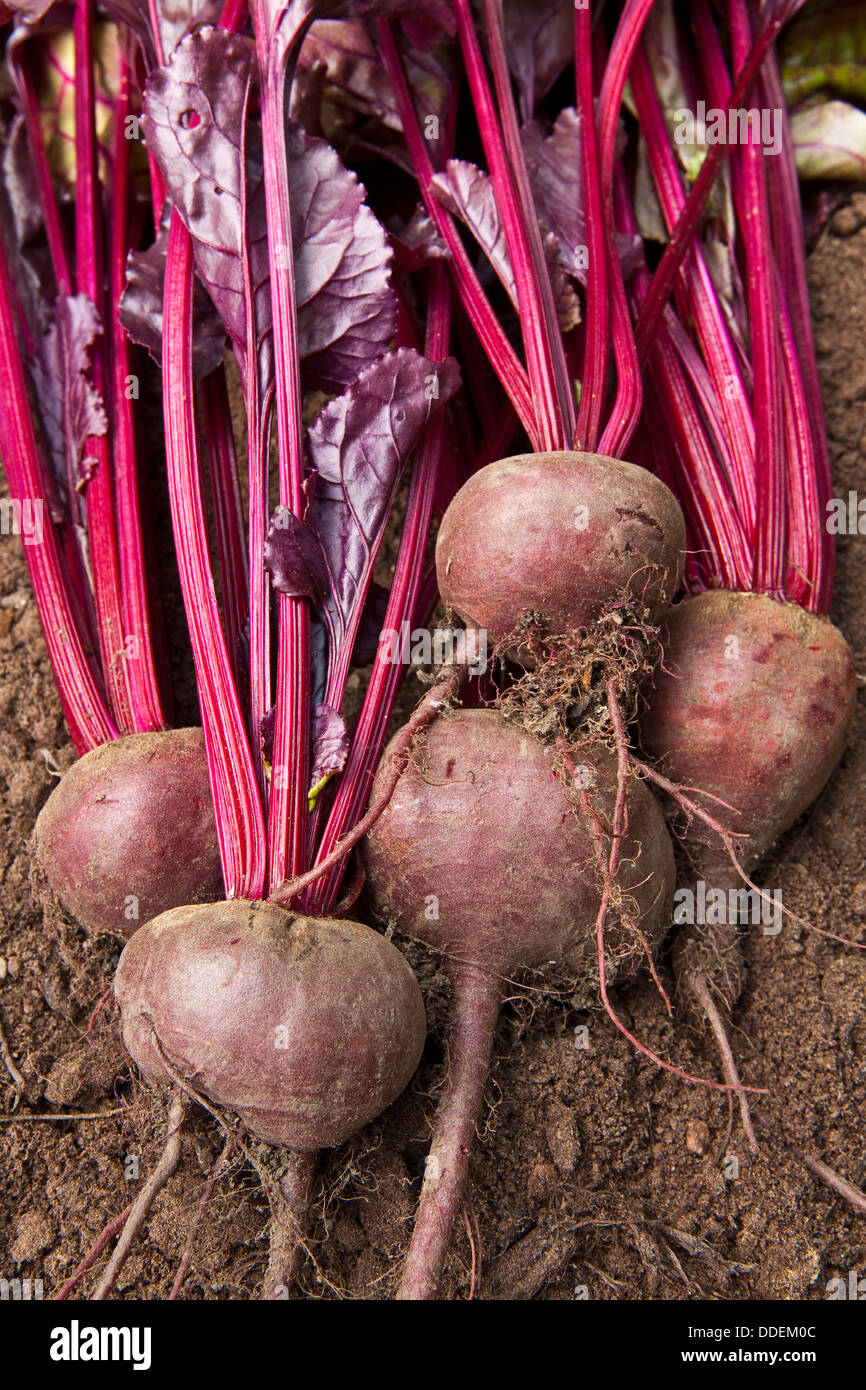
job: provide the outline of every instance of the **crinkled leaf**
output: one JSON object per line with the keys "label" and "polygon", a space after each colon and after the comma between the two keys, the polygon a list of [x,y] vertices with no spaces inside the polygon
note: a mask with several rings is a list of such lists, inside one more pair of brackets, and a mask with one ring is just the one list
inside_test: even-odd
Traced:
{"label": "crinkled leaf", "polygon": [[436,261],[449,259],[451,254],[446,244],[439,234],[431,218],[424,208],[418,205],[409,221],[396,231],[392,231],[390,239],[395,251],[395,262],[398,269],[404,272],[410,272],[432,264]]}
{"label": "crinkled leaf", "polygon": [[[434,177],[433,186],[439,200],[469,227],[491,264],[514,305],[518,307],[516,285],[507,250],[505,234],[491,180],[486,173],[473,164],[460,160],[449,160],[444,172]],[[556,235],[542,223],[542,243],[560,326],[564,333],[575,327],[581,320],[580,302],[568,277],[573,272]]]}
{"label": "crinkled leaf", "polygon": [[392,254],[383,229],[364,201],[366,191],[326,142],[309,136],[292,122],[287,129],[287,149],[290,185],[299,347],[306,384],[332,390],[349,384],[366,364],[380,356],[392,337],[396,321],[396,298],[389,283]]}
{"label": "crinkled leaf", "polygon": [[831,100],[805,108],[791,115],[790,127],[798,173],[802,178],[861,180],[866,179],[866,114],[858,108],[841,101]]}
{"label": "crinkled leaf", "polygon": [[244,379],[248,370],[247,273],[252,287],[255,354],[262,397],[267,394],[274,371],[265,201],[260,126],[242,118],[249,104],[255,73],[255,51],[249,40],[220,29],[207,27],[184,38],[165,66],[152,73],[145,89],[144,124],[147,141],[162,170],[168,190],[193,237],[196,267],[232,341]]}
{"label": "crinkled leaf", "polygon": [[278,507],[271,519],[264,546],[264,565],[276,590],[286,596],[309,599],[318,605],[325,603],[329,590],[329,573],[321,543],[314,525],[310,519],[300,520],[288,507]]}
{"label": "crinkled leaf", "polygon": [[444,171],[434,176],[433,188],[439,201],[469,228],[511,298],[515,299],[514,279],[508,255],[504,229],[495,197],[492,181],[487,173],[469,161],[450,159]]}
{"label": "crinkled leaf", "polygon": [[52,461],[57,475],[64,485],[70,482],[77,492],[86,484],[92,472],[90,462],[82,457],[88,438],[107,434],[107,419],[103,403],[90,378],[90,355],[93,345],[103,330],[94,304],[83,293],[71,297],[61,292],[57,301],[53,323],[39,344],[31,364],[31,373]]}
{"label": "crinkled leaf", "polygon": [[[255,309],[257,358],[263,397],[274,376],[266,212],[259,122],[239,119],[249,102],[256,68],[255,50],[248,41],[218,29],[205,29],[183,40],[166,66],[150,76],[145,97],[146,133],[170,192],[196,241],[196,265],[233,341],[244,371],[247,337],[244,256],[248,256]],[[383,230],[364,202],[365,191],[330,146],[289,122],[287,132],[299,346],[306,385],[338,390],[353,379],[362,366],[381,355],[394,330],[397,304],[389,283],[391,254]]]}
{"label": "crinkled leaf", "polygon": [[49,325],[52,306],[48,297],[54,279],[50,256],[43,234],[44,225],[26,128],[22,117],[16,117],[11,126],[3,151],[0,187],[0,240],[15,286],[17,298],[32,341],[41,337]]}
{"label": "crinkled leaf", "polygon": [[311,783],[314,787],[324,776],[342,771],[348,756],[350,741],[344,720],[337,710],[326,704],[316,704],[313,708],[311,724]]}
{"label": "crinkled leaf", "polygon": [[817,92],[822,91],[863,103],[866,99],[866,11],[861,0],[822,0],[822,3],[812,3],[784,30],[780,43],[781,72],[787,102],[792,105]]}
{"label": "crinkled leaf", "polygon": [[574,31],[574,0],[504,0],[504,19],[508,63],[517,82],[522,119],[527,121],[532,117],[537,103],[544,97],[557,78],[573,59]]}
{"label": "crinkled leaf", "polygon": [[276,707],[272,706],[265,714],[260,721],[259,730],[263,759],[268,766],[272,766],[276,715]]}
{"label": "crinkled leaf", "polygon": [[[392,131],[400,132],[402,128],[398,104],[379,46],[361,18],[345,20],[319,20],[312,25],[302,45],[292,89],[290,111],[293,117],[309,128],[310,114],[315,113],[316,133],[321,132],[330,142],[340,144],[359,119],[373,119]],[[452,76],[436,52],[427,52],[424,47],[409,47],[404,54],[408,80],[422,112],[442,118],[453,84]],[[436,159],[435,141],[430,156]]]}
{"label": "crinkled leaf", "polygon": [[[147,250],[128,253],[126,269],[126,283],[119,307],[120,320],[129,338],[146,349],[157,364],[161,364],[162,348],[164,284],[168,234],[172,205],[166,202],[157,238]],[[193,318],[194,327],[193,348],[193,365],[196,379],[200,379],[216,368],[222,361],[226,336],[225,328],[197,274],[194,281]]]}
{"label": "crinkled leaf", "polygon": [[[564,268],[584,284],[587,276],[587,241],[580,159],[581,141],[579,116],[574,108],[565,108],[560,113],[550,134],[546,136],[538,122],[531,122],[522,129],[522,139],[534,201],[539,218],[558,239]],[[623,274],[628,277],[640,263],[642,252],[640,237],[617,234],[617,244]]]}
{"label": "crinkled leaf", "polygon": [[308,434],[310,462],[317,472],[314,514],[330,574],[329,620],[336,645],[331,660],[346,638],[353,642],[372,573],[372,569],[400,474],[433,411],[451,399],[459,384],[459,371],[453,358],[436,364],[407,348],[390,353],[364,371],[348,390],[325,406]]}

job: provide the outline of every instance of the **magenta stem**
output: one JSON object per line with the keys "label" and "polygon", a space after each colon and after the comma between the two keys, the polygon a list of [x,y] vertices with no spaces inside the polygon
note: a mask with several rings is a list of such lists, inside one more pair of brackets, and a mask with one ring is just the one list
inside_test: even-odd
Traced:
{"label": "magenta stem", "polygon": [[192,354],[193,253],[189,234],[176,210],[172,215],[166,265],[163,342],[163,402],[170,501],[181,586],[193,652],[223,872],[227,896],[260,900],[264,892],[266,861],[265,828],[253,764],[221,625],[209,555],[195,413]]}
{"label": "magenta stem", "polygon": [[202,381],[202,399],[208,462],[213,504],[224,628],[232,672],[236,685],[240,688],[239,660],[242,630],[248,614],[248,564],[243,512],[229,400],[224,366],[220,365]]}
{"label": "magenta stem", "polygon": [[87,658],[63,568],[60,549],[43,484],[43,470],[32,419],[13,306],[9,274],[4,255],[0,249],[0,447],[13,505],[18,507],[22,524],[29,510],[30,528],[22,527],[23,549],[48,651],[70,735],[79,755],[118,736],[118,731]]}
{"label": "magenta stem", "polygon": [[434,171],[391,26],[386,20],[379,20],[377,29],[383,57],[396,97],[407,147],[425,208],[452,255],[449,266],[454,283],[484,351],[535,447],[539,447],[533,400],[526,371],[518,359],[481,287],[452,218],[437,199],[432,186]]}
{"label": "magenta stem", "polygon": [[591,9],[588,2],[584,7],[575,7],[575,66],[576,92],[581,141],[581,166],[588,255],[586,294],[586,341],[578,416],[573,446],[592,452],[596,450],[606,398],[609,345],[608,330],[609,325],[606,240],[598,155],[594,91]]}
{"label": "magenta stem", "polygon": [[[86,490],[87,525],[101,659],[110,707],[121,732],[135,728],[125,660],[125,639],[121,601],[121,583],[114,515],[112,463],[107,436],[96,436],[85,441],[84,454],[92,474]],[[90,0],[77,0],[74,23],[75,49],[76,249],[79,291],[88,296],[105,324],[104,268],[101,195],[98,182],[95,125],[95,103],[92,64]],[[104,338],[97,342],[92,353],[92,377],[94,388],[104,400],[109,379]]]}
{"label": "magenta stem", "polygon": [[[316,865],[328,856],[347,829],[352,827],[363,813],[378,766],[394,701],[404,673],[402,664],[389,659],[390,652],[379,646],[349,755],[315,858]],[[413,620],[418,597],[436,489],[436,481],[443,443],[445,413],[439,410],[429,424],[412,476],[398,555],[382,630],[403,633],[403,623]],[[427,316],[425,352],[431,361],[443,361],[448,351],[450,324],[450,295],[445,268],[441,264],[434,267]],[[345,862],[317,882],[310,895],[309,906],[314,913],[328,914],[337,900],[345,867]]]}
{"label": "magenta stem", "polygon": [[121,59],[120,82],[114,110],[115,131],[113,181],[110,228],[110,333],[112,380],[114,476],[123,625],[127,677],[134,730],[141,732],[166,728],[151,630],[151,618],[142,531],[135,432],[132,407],[129,343],[118,312],[124,287],[128,238],[129,156],[130,142],[125,135],[125,121],[130,109],[130,73],[125,57]]}

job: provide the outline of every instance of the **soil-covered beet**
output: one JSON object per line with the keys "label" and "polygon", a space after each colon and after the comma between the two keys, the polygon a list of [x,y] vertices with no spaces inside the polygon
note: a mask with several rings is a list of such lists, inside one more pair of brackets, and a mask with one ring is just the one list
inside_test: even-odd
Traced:
{"label": "soil-covered beet", "polygon": [[38,878],[72,918],[87,930],[129,936],[156,915],[182,904],[214,901],[222,896],[223,882],[202,729],[191,728],[128,735],[92,750],[71,766],[40,812],[34,834],[34,857]]}
{"label": "soil-covered beet", "polygon": [[[210,1099],[235,1111],[253,1134],[267,1142],[312,1151],[342,1143],[385,1109],[405,1087],[420,1061],[426,1030],[423,1001],[415,978],[401,953],[378,933],[355,921],[300,917],[269,903],[234,901],[171,909],[143,927],[125,948],[116,973],[115,990],[123,1021],[123,1040],[144,1076],[157,1083],[170,1081],[162,1057]],[[162,1053],[152,1046],[155,1033]]]}
{"label": "soil-covered beet", "polygon": [[[862,1121],[866,1108],[866,959],[786,921],[780,934],[745,933],[748,984],[735,1013],[734,1050],[745,1080],[771,1089],[752,1103],[763,1152],[753,1159],[724,1096],[665,1075],[635,1053],[596,1006],[571,1011],[532,993],[508,1007],[499,1031],[490,1101],[472,1171],[471,1204],[480,1234],[483,1297],[570,1300],[580,1291],[599,1299],[823,1299],[830,1279],[865,1267],[864,1220],[808,1174],[799,1154],[820,1157],[853,1181],[866,1182]],[[0,1018],[27,1089],[16,1112],[25,1122],[0,1125],[0,1273],[44,1278],[46,1294],[69,1274],[100,1228],[127,1205],[164,1142],[165,1117],[148,1092],[132,1086],[107,1003],[88,1034],[88,1021],[103,991],[92,982],[81,990],[30,901],[28,842],[36,816],[55,782],[49,761],[71,762],[19,543],[0,537],[0,958]],[[324,1174],[333,1194],[325,1222],[321,1210],[310,1239],[324,1282],[307,1266],[300,1290],[365,1299],[390,1298],[418,1193],[443,1053],[433,1037],[416,1079],[385,1117],[334,1155]],[[785,903],[802,916],[862,941],[866,930],[866,713],[862,692],[851,741],[832,782],[761,870],[762,885],[782,888]],[[838,495],[866,491],[866,194],[837,215],[810,261],[813,308]],[[255,1298],[265,1267],[267,1208],[257,1180],[238,1158],[209,1201],[197,1230],[185,1296],[200,1299]],[[180,1169],[162,1194],[120,1280],[120,1296],[148,1300],[167,1296],[194,1211],[222,1141],[210,1116],[191,1114]],[[667,1016],[653,983],[645,978],[615,993],[619,1013],[640,1039],[691,1071],[718,1079],[718,1058],[710,1036]],[[851,645],[858,672],[866,672],[866,537],[841,536],[834,618]],[[468,1238],[460,1232],[446,1272],[444,1295],[465,1299],[470,1284]],[[432,1017],[446,1013],[447,987],[435,966],[413,951]],[[26,1123],[32,1113],[73,1116],[59,1123]],[[8,1111],[14,1088],[0,1068],[0,1095]],[[420,694],[410,677],[406,708]],[[662,962],[661,981],[670,990],[670,971]]]}

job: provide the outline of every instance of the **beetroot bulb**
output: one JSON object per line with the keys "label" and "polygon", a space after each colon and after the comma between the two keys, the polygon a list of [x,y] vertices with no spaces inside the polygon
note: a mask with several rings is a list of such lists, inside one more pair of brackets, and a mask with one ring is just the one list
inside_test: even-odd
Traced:
{"label": "beetroot bulb", "polygon": [[507,642],[528,615],[553,635],[590,627],[612,603],[638,602],[651,621],[672,601],[681,581],[686,532],[679,504],[665,484],[644,469],[623,461],[577,450],[521,455],[496,461],[475,473],[453,499],[442,520],[436,547],[437,576],[443,601],[469,625],[485,630],[493,644]]}
{"label": "beetroot bulb", "polygon": [[224,890],[202,731],[198,727],[126,735],[93,749],[73,764],[41,809],[34,832],[34,855],[37,880],[71,917],[89,932],[107,931],[128,937],[152,917],[179,904],[211,901],[222,896]]}
{"label": "beetroot bulb", "polygon": [[[441,715],[429,728],[364,845],[367,883],[375,913],[384,921],[439,952],[454,989],[446,1083],[440,1100],[416,1222],[397,1297],[412,1300],[433,1299],[462,1201],[473,1138],[487,1080],[493,1036],[502,1000],[515,972],[553,962],[570,974],[598,980],[597,919],[604,890],[597,852],[598,826],[611,824],[619,782],[616,759],[600,745],[576,742],[571,751],[586,801],[558,774],[558,752],[490,710],[455,710]],[[619,900],[604,929],[605,973],[607,980],[631,975],[663,937],[669,920],[674,871],[672,847],[658,803],[639,779],[627,779],[627,830],[622,838],[612,897]],[[386,751],[376,781],[388,776],[389,755]]]}
{"label": "beetroot bulb", "polygon": [[419,984],[401,953],[379,933],[353,920],[303,917],[270,903],[238,900],[173,909],[152,920],[130,939],[121,956],[114,982],[125,1044],[145,1079],[172,1083],[229,1110],[284,1163],[276,1182],[277,1202],[268,1186],[273,1216],[265,1297],[284,1297],[296,1271],[299,1253],[298,1230],[306,1215],[316,1151],[342,1143],[385,1109],[402,1092],[418,1065],[427,1032]]}
{"label": "beetroot bulb", "polygon": [[[751,876],[764,855],[814,800],[829,779],[845,748],[854,716],[857,682],[852,655],[844,637],[827,618],[807,612],[795,603],[781,603],[762,594],[707,590],[671,608],[663,625],[664,662],[644,691],[646,706],[640,718],[641,741],[647,755],[673,784],[718,798],[727,805],[707,802],[713,820],[741,837],[729,847],[701,816],[693,816],[682,832],[697,880],[724,893],[744,887],[742,873]],[[688,925],[681,933],[674,952],[680,989],[706,1011],[709,990],[732,1008],[744,982],[737,921],[719,925]],[[734,846],[740,874],[729,851]]]}

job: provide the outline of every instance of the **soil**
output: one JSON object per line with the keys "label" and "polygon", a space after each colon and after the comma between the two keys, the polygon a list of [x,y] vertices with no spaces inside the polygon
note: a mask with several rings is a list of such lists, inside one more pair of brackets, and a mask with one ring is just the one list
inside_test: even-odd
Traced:
{"label": "soil", "polygon": [[[448,1266],[443,1296],[508,1299],[822,1299],[830,1280],[866,1264],[864,1218],[809,1174],[802,1156],[820,1158],[857,1185],[866,1179],[862,1116],[866,1113],[866,956],[787,922],[779,936],[747,935],[748,986],[736,1014],[735,1053],[745,1080],[770,1092],[752,1102],[762,1153],[753,1158],[725,1096],[660,1072],[632,1049],[597,1007],[578,1013],[543,999],[531,1029],[532,994],[508,1006],[500,1032],[467,1215]],[[0,1020],[26,1088],[13,1112],[14,1088],[0,1065],[0,1277],[42,1279],[45,1298],[69,1275],[104,1225],[123,1210],[156,1160],[164,1132],[165,1102],[135,1083],[117,1042],[110,1001],[92,1018],[107,987],[116,947],[48,936],[30,897],[28,841],[35,816],[73,752],[64,731],[19,543],[0,539],[0,819]],[[330,1156],[322,1172],[328,1199],[318,1213],[298,1297],[385,1299],[391,1295],[417,1192],[443,1052],[434,1035],[410,1092],[351,1145]],[[866,210],[857,194],[827,226],[809,260],[814,318],[838,495],[866,487]],[[866,718],[862,709],[848,750],[830,786],[763,868],[762,881],[802,917],[866,943]],[[266,1262],[267,1210],[258,1181],[241,1156],[223,1174],[198,1223],[183,1298],[255,1298]],[[180,1168],[161,1196],[118,1285],[120,1298],[167,1298],[199,1197],[222,1144],[214,1121],[202,1112],[188,1121]],[[619,1015],[647,1045],[692,1073],[717,1079],[719,1064],[710,1037],[667,1013],[650,981],[618,992]],[[840,538],[835,618],[853,647],[858,668],[866,673],[866,543],[857,535]],[[433,965],[415,953],[433,1015],[441,1018],[447,988]],[[104,1255],[80,1287],[91,1290]]]}

